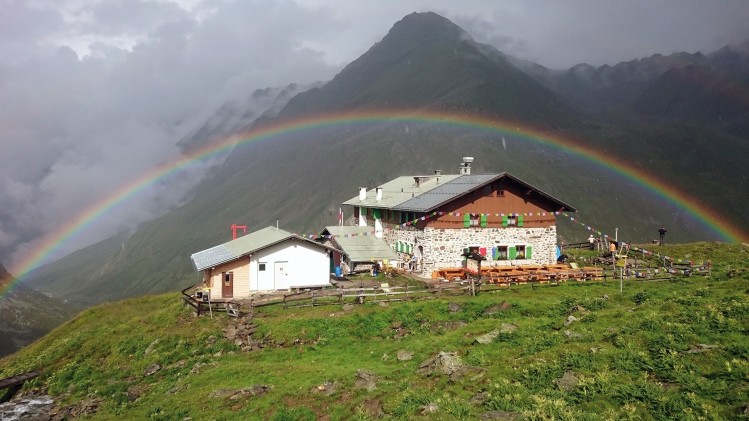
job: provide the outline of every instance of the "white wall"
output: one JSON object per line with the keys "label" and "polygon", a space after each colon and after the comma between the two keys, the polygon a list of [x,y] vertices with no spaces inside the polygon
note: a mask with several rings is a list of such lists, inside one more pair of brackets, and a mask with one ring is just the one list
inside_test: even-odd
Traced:
{"label": "white wall", "polygon": [[[299,287],[328,285],[330,278],[330,263],[327,250],[304,241],[291,239],[256,252],[250,260],[250,290],[255,291],[259,290],[258,286],[263,287],[267,285],[272,285],[272,289],[290,289],[290,287]],[[285,275],[281,276],[276,275],[276,262],[285,262]],[[258,270],[259,263],[266,263],[265,273]],[[264,279],[268,282],[263,284]]]}

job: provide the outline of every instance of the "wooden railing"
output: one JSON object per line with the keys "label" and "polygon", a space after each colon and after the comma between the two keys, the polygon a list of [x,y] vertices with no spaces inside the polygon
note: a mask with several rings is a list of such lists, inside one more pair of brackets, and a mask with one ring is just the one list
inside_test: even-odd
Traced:
{"label": "wooden railing", "polygon": [[284,308],[327,305],[360,304],[412,300],[419,299],[436,295],[476,293],[480,288],[480,283],[467,281],[463,283],[439,283],[429,286],[388,286],[353,288],[330,290],[314,290],[288,294],[284,295],[282,301]]}

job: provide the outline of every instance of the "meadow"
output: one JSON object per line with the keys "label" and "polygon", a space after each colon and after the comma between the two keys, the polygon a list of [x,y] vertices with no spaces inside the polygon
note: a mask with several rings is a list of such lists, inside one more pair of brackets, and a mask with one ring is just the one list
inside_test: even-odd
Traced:
{"label": "meadow", "polygon": [[662,247],[664,253],[686,259],[712,259],[711,276],[676,277],[661,281],[624,280],[624,293],[619,293],[619,281],[575,282],[532,288],[526,285],[472,296],[451,296],[416,301],[358,305],[349,311],[337,306],[284,309],[279,306],[262,308],[253,319],[252,340],[261,348],[246,352],[222,334],[223,329],[238,322],[224,314],[196,318],[175,293],[141,297],[91,308],[33,344],[0,361],[0,377],[31,370],[42,370],[42,376],[26,385],[24,393],[46,393],[53,397],[61,413],[87,413],[90,419],[270,419],[274,420],[321,419],[519,419],[544,420],[653,419],[733,419],[746,417],[749,404],[749,247],[738,245],[701,243]]}

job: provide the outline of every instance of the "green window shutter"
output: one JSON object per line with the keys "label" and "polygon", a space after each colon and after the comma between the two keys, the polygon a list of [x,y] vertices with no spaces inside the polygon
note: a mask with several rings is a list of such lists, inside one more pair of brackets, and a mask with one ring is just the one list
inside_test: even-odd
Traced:
{"label": "green window shutter", "polygon": [[527,259],[531,259],[532,257],[532,248],[529,244],[527,247],[526,245],[526,252],[525,258]]}
{"label": "green window shutter", "polygon": [[464,227],[470,227],[470,214],[466,213],[463,214],[463,219]]}
{"label": "green window shutter", "polygon": [[508,225],[508,215],[503,215],[502,218],[502,225],[503,227],[507,227]]}
{"label": "green window shutter", "polygon": [[497,261],[499,253],[498,248],[498,247],[493,247],[492,250],[492,259]]}
{"label": "green window shutter", "polygon": [[524,216],[522,215],[518,215],[517,220],[517,226],[522,227],[523,225],[524,220]]}
{"label": "green window shutter", "polygon": [[516,259],[517,255],[517,251],[515,246],[509,246],[508,249],[508,258],[512,260],[512,259]]}
{"label": "green window shutter", "polygon": [[485,214],[481,214],[480,221],[481,227],[486,227],[487,225],[487,215]]}
{"label": "green window shutter", "polygon": [[381,209],[373,209],[373,217],[376,219],[381,219]]}

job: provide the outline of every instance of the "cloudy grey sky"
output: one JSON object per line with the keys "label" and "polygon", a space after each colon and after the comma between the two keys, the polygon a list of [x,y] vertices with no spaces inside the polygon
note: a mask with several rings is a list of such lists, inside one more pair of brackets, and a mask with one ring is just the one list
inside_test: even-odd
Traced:
{"label": "cloudy grey sky", "polygon": [[[191,0],[0,0],[0,239],[0,261],[14,268],[50,239],[44,236],[70,224],[90,207],[154,167],[179,157],[178,142],[191,134],[224,103],[245,103],[253,89],[327,80],[383,37],[395,22],[413,11],[436,11],[463,27],[477,40],[491,44],[504,52],[554,68],[566,68],[583,61],[597,66],[659,53],[707,51],[749,39],[749,2],[742,0],[614,0],[610,1],[556,0],[383,0],[379,1],[287,0],[271,1]],[[119,205],[57,250],[57,257],[149,218],[173,206],[206,170],[198,168],[177,180],[165,181]]]}

